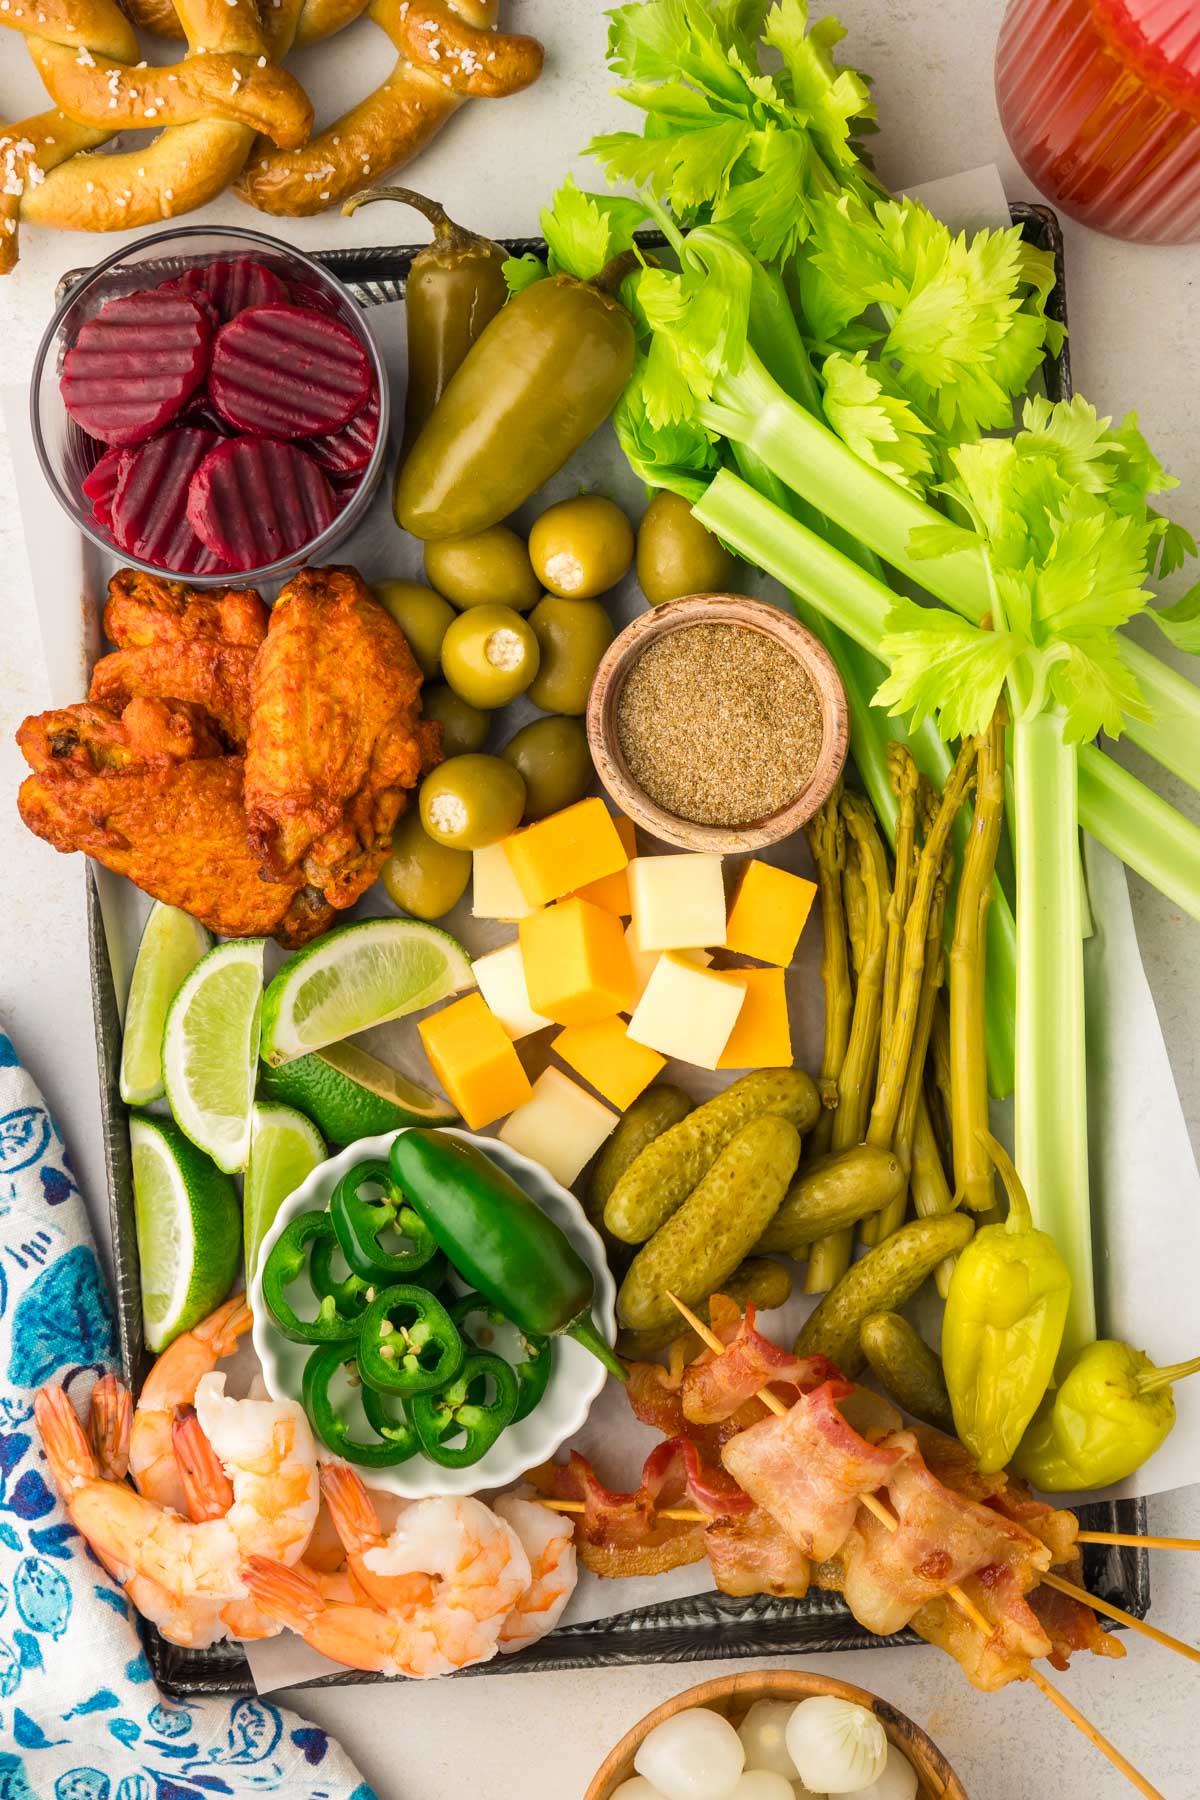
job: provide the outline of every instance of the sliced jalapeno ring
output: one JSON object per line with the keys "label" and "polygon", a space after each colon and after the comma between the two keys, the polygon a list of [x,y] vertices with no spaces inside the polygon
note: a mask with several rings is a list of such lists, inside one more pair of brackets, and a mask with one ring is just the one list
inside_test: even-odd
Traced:
{"label": "sliced jalapeno ring", "polygon": [[335,1295],[321,1293],[316,1314],[312,1319],[300,1318],[285,1291],[307,1273],[311,1282],[311,1257],[317,1245],[334,1244],[334,1228],[328,1213],[314,1211],[302,1214],[290,1221],[272,1247],[263,1267],[262,1277],[263,1297],[274,1323],[283,1335],[292,1342],[320,1344],[352,1342],[358,1335],[360,1322],[358,1317],[341,1308]]}
{"label": "sliced jalapeno ring", "polygon": [[[330,1213],[341,1250],[353,1273],[379,1287],[419,1272],[437,1256],[437,1246],[431,1232],[417,1212],[409,1207],[386,1161],[374,1158],[355,1165],[340,1180],[330,1200]],[[394,1251],[386,1250],[379,1240],[389,1229],[408,1241],[409,1247]],[[363,1189],[381,1188],[384,1198],[364,1198]]]}
{"label": "sliced jalapeno ring", "polygon": [[[450,1315],[463,1337],[468,1349],[477,1348],[498,1354],[494,1333],[489,1327],[507,1327],[517,1335],[521,1354],[515,1359],[508,1359],[518,1380],[518,1404],[512,1422],[516,1423],[528,1417],[544,1396],[552,1370],[553,1348],[550,1338],[527,1334],[478,1293],[471,1292],[462,1296],[450,1309]],[[474,1319],[487,1322],[472,1328],[469,1322]]]}
{"label": "sliced jalapeno ring", "polygon": [[403,1462],[417,1452],[419,1441],[414,1430],[379,1430],[366,1407],[366,1388],[362,1390],[364,1408],[371,1426],[380,1433],[376,1439],[364,1440],[354,1437],[349,1424],[339,1410],[330,1390],[340,1371],[347,1366],[353,1369],[353,1355],[351,1345],[332,1343],[316,1348],[306,1362],[302,1378],[302,1395],[304,1408],[315,1433],[328,1449],[348,1462],[371,1468],[384,1468]]}
{"label": "sliced jalapeno ring", "polygon": [[323,1234],[313,1242],[310,1257],[309,1270],[312,1287],[320,1300],[331,1299],[341,1314],[348,1318],[359,1319],[374,1296],[370,1283],[350,1270],[344,1278],[339,1279],[333,1272],[333,1260],[341,1247],[332,1229],[328,1234]]}
{"label": "sliced jalapeno ring", "polygon": [[515,1417],[518,1399],[518,1378],[506,1360],[489,1352],[472,1350],[467,1353],[457,1378],[438,1392],[417,1394],[405,1401],[405,1410],[417,1433],[423,1453],[439,1466],[455,1469],[471,1466],[483,1457]]}
{"label": "sliced jalapeno ring", "polygon": [[463,1365],[464,1343],[447,1310],[430,1291],[411,1283],[390,1286],[378,1294],[363,1314],[357,1349],[359,1370],[364,1383],[381,1391],[408,1396],[438,1390],[456,1377]]}
{"label": "sliced jalapeno ring", "polygon": [[408,1419],[404,1410],[405,1403],[400,1395],[380,1393],[363,1382],[360,1391],[361,1405],[369,1423],[384,1441],[395,1443],[402,1454],[395,1460],[406,1460],[420,1449],[420,1444],[415,1428]]}

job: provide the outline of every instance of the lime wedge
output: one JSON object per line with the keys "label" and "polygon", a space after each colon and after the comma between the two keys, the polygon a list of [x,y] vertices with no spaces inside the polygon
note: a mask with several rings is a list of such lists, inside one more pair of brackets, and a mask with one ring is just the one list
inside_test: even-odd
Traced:
{"label": "lime wedge", "polygon": [[470,960],[462,946],[446,932],[419,920],[393,918],[361,921],[334,929],[293,957],[271,981],[264,996],[261,1053],[267,1064],[279,1065],[381,1023],[410,1014],[473,984]]}
{"label": "lime wedge", "polygon": [[167,1009],[183,981],[211,947],[213,939],[205,927],[182,910],[155,901],[145,925],[138,950],[125,1016],[119,1084],[121,1097],[128,1105],[142,1105],[163,1096],[162,1045]]}
{"label": "lime wedge", "polygon": [[221,942],[198,963],[177,993],[168,1010],[162,1056],[165,1091],[177,1124],[199,1148],[207,1152],[221,1169],[231,1173],[244,1169],[249,1155],[261,1016],[264,939]]}
{"label": "lime wedge", "polygon": [[241,1214],[235,1185],[169,1121],[135,1113],[129,1119],[136,1226],[145,1340],[150,1352],[160,1353],[172,1340],[207,1317],[229,1293],[237,1271],[241,1233]]}
{"label": "lime wedge", "polygon": [[269,1230],[283,1201],[288,1198],[326,1157],[326,1147],[319,1132],[307,1117],[287,1105],[261,1101],[253,1109],[250,1151],[244,1185],[243,1210],[243,1237],[247,1287],[249,1291],[261,1242]]}
{"label": "lime wedge", "polygon": [[412,1125],[442,1125],[452,1123],[458,1116],[442,1096],[432,1094],[355,1044],[347,1041],[296,1059],[277,1068],[264,1065],[260,1077],[262,1089],[273,1098],[298,1108],[317,1124],[328,1140],[340,1145]]}

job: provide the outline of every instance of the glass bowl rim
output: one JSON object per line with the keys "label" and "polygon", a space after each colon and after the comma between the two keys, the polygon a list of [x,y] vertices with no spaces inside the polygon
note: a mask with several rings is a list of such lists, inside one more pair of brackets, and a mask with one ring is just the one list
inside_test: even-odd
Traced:
{"label": "glass bowl rim", "polygon": [[[363,310],[340,277],[285,240],[242,226],[193,225],[174,228],[141,237],[109,254],[87,270],[58,303],[35,351],[30,381],[29,414],[35,453],[46,482],[73,525],[105,555],[118,557],[123,565],[160,579],[177,580],[197,589],[260,585],[282,577],[320,556],[357,524],[368,501],[359,506],[363,495],[374,493],[386,454],[390,412],[388,375],[378,343],[360,316]],[[148,260],[141,254],[168,243],[198,238],[226,238],[284,256],[345,298],[354,310],[355,330],[371,361],[379,397],[379,422],[373,454],[347,504],[315,539],[269,564],[250,569],[200,575],[168,571],[135,556],[99,534],[82,516],[83,510],[66,489],[52,461],[42,426],[41,401],[44,371],[66,314],[97,281],[125,261]]]}

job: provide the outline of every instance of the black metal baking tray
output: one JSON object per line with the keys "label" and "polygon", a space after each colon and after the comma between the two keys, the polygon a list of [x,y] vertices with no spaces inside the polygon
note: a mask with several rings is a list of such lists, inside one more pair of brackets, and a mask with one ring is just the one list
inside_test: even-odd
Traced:
{"label": "black metal baking tray", "polygon": [[[561,1627],[526,1651],[461,1672],[492,1675],[598,1666],[827,1652],[920,1642],[911,1631],[883,1640],[862,1629],[839,1596],[814,1589],[803,1601],[762,1596],[739,1600],[716,1593],[647,1606],[606,1619]],[[122,1355],[135,1388],[139,1387],[150,1362],[143,1338],[127,1115],[118,1090],[121,1025],[95,884],[89,882],[89,925],[95,1019]],[[189,1651],[171,1644],[149,1622],[141,1622],[147,1653],[160,1688],[179,1699],[254,1691],[248,1665],[236,1645]],[[368,307],[402,300],[408,271],[419,246],[336,249],[316,255]],[[1141,1618],[1150,1602],[1147,1553],[1127,1547],[1086,1546],[1083,1556],[1088,1590]],[[1017,203],[1010,210],[1027,240],[1054,255],[1057,280],[1046,310],[1063,323],[1067,322],[1062,237],[1056,216],[1046,207]],[[1147,1529],[1146,1503],[1126,1501],[1088,1506],[1079,1515],[1089,1529],[1139,1534]],[[1067,347],[1043,367],[1044,390],[1052,400],[1072,394]],[[348,1671],[311,1685],[340,1685],[386,1679]],[[506,240],[513,255],[546,251],[542,239]],[[59,287],[61,293],[85,271],[72,271]],[[646,247],[659,247],[663,240],[646,233]]]}

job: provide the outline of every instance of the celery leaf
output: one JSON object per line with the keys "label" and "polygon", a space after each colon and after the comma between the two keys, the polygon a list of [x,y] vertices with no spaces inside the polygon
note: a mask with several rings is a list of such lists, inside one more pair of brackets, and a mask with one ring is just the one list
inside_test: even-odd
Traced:
{"label": "celery leaf", "polygon": [[592,280],[612,258],[632,247],[636,228],[646,220],[645,208],[640,201],[621,196],[605,196],[584,192],[570,175],[555,195],[550,208],[543,208],[540,215],[543,234],[547,242],[549,271],[553,274],[563,272],[583,280]]}
{"label": "celery leaf", "polygon": [[543,260],[530,252],[519,258],[508,258],[502,265],[502,272],[508,288],[510,297],[522,292],[526,288],[548,277],[549,271]]}
{"label": "celery leaf", "polygon": [[1170,607],[1150,611],[1150,615],[1167,638],[1179,649],[1191,654],[1200,654],[1200,582],[1198,582]]}
{"label": "celery leaf", "polygon": [[920,440],[931,435],[930,428],[917,418],[905,400],[886,393],[881,382],[867,365],[864,352],[852,358],[837,353],[826,358],[821,371],[824,383],[823,410],[834,432],[863,460],[904,485],[915,486],[914,477],[928,475],[932,468],[928,447]]}
{"label": "celery leaf", "polygon": [[951,739],[983,731],[991,718],[1005,682],[1024,649],[1020,638],[1011,632],[985,630],[944,609],[903,600],[890,610],[879,652],[890,665],[890,673],[874,697],[874,704],[888,709],[892,716],[902,716],[914,726],[933,718],[943,738]]}

